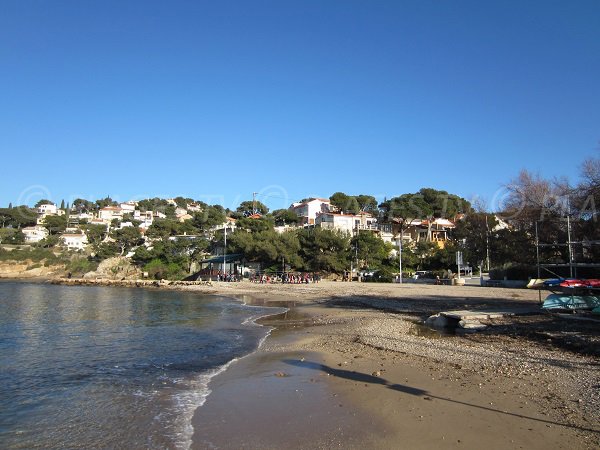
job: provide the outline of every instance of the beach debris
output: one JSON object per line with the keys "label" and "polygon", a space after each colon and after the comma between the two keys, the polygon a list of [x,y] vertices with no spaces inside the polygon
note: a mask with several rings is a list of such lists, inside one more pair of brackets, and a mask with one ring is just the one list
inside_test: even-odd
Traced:
{"label": "beach debris", "polygon": [[279,371],[281,372],[276,372],[275,375],[277,377],[289,377],[289,374]]}
{"label": "beach debris", "polygon": [[379,370],[375,371],[372,374],[372,376],[376,377],[380,377],[381,375],[381,371]]}
{"label": "beach debris", "polygon": [[447,328],[451,326],[451,321],[446,317],[440,314],[436,314],[431,316],[425,321],[425,325],[426,325],[433,328]]}
{"label": "beach debris", "polygon": [[487,326],[478,321],[461,320],[459,323],[460,327],[466,330],[471,330],[476,331],[485,329]]}

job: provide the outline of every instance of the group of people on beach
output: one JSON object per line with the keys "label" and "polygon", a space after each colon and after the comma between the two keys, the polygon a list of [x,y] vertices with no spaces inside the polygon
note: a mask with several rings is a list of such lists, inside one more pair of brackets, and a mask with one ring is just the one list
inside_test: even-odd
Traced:
{"label": "group of people on beach", "polygon": [[[276,273],[264,273],[256,273],[250,276],[249,281],[254,283],[265,284],[279,283],[286,284],[304,284],[317,283],[321,281],[321,276],[316,273],[294,273],[290,272]],[[217,281],[224,282],[237,282],[242,280],[241,274],[236,273],[223,273],[219,270],[216,275]]]}
{"label": "group of people on beach", "polygon": [[221,271],[220,270],[217,274],[217,279],[218,281],[231,282],[235,282],[240,281],[240,278],[238,274],[229,272],[230,273],[221,273]]}
{"label": "group of people on beach", "polygon": [[283,284],[302,284],[317,283],[321,281],[321,276],[313,272],[312,274],[306,273],[292,273],[284,272],[280,274],[269,274],[265,273],[253,275],[250,279],[251,282],[262,284],[268,284],[281,282]]}

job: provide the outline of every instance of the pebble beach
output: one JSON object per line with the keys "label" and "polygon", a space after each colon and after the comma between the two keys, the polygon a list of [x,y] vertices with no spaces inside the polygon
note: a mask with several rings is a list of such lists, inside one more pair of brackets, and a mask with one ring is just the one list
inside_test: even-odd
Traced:
{"label": "pebble beach", "polygon": [[[551,316],[542,312],[490,320],[482,332],[444,335],[421,325],[428,316],[447,309],[537,309],[540,301],[537,290],[423,285],[410,284],[398,285],[325,282],[311,285],[260,285],[248,283],[223,283],[208,287],[184,287],[234,296],[254,304],[290,307],[287,314],[264,319],[262,323],[275,329],[259,351],[235,363],[211,383],[212,392],[205,405],[195,413],[193,448],[442,448],[597,448],[600,444],[600,369],[598,363],[599,323]],[[244,401],[235,400],[235,393],[244,392]],[[251,430],[234,437],[231,430]]]}

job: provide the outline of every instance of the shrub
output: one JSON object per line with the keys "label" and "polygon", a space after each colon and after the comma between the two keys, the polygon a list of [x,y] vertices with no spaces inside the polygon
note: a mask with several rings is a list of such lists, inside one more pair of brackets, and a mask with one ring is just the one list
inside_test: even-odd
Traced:
{"label": "shrub", "polygon": [[91,272],[96,270],[98,266],[98,261],[92,261],[86,258],[75,258],[70,261],[67,265],[66,270],[75,276],[82,276],[86,273]]}

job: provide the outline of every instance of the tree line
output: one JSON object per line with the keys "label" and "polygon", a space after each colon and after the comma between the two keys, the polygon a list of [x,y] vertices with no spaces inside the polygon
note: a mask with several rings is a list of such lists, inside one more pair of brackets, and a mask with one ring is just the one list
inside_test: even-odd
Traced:
{"label": "tree line", "polygon": [[[600,200],[600,158],[590,158],[582,164],[580,181],[573,186],[563,179],[549,180],[525,170],[505,185],[507,196],[494,214],[457,195],[431,188],[425,188],[378,202],[375,197],[367,194],[354,195],[338,192],[331,195],[330,202],[335,211],[351,214],[370,213],[382,224],[390,224],[395,234],[403,234],[415,219],[426,220],[429,237],[434,219],[445,218],[456,223],[449,240],[442,247],[429,239],[405,245],[402,255],[404,270],[443,270],[455,267],[455,253],[462,250],[465,261],[476,267],[490,268],[523,276],[533,276],[538,258],[544,263],[555,264],[558,272],[567,270],[559,267],[574,259],[581,264],[600,261],[600,230],[596,206]],[[241,254],[245,261],[261,263],[265,270],[299,270],[338,273],[347,271],[351,266],[378,272],[378,279],[389,280],[398,270],[398,258],[390,256],[395,244],[386,243],[367,230],[350,235],[339,231],[319,228],[297,228],[281,233],[274,230],[276,226],[297,224],[300,218],[292,211],[284,208],[272,211],[260,201],[244,201],[234,210],[178,196],[174,205],[165,199],[153,198],[139,201],[137,208],[143,211],[162,211],[166,218],[156,218],[143,235],[137,226],[120,228],[117,220],[110,227],[82,222],[78,225],[87,236],[90,247],[89,259],[99,261],[112,256],[130,256],[133,262],[156,278],[180,278],[187,275],[195,262],[210,254],[221,254],[224,250],[224,233],[214,229],[223,225],[228,217],[236,218],[236,232],[227,236],[227,253]],[[69,213],[95,212],[106,206],[117,205],[110,197],[94,201],[77,199],[70,205],[63,205],[66,215],[46,217],[44,224],[50,235],[38,245],[50,249],[58,244],[59,236],[67,227]],[[2,243],[23,243],[21,228],[36,224],[37,211],[24,205],[9,207],[0,209],[0,238]],[[193,203],[198,207],[189,220],[181,222],[176,218],[176,207],[186,208]],[[131,215],[125,214],[123,220],[138,225]],[[48,201],[41,200],[36,207]],[[573,244],[568,247],[569,236]],[[588,272],[597,273],[593,267]]]}

